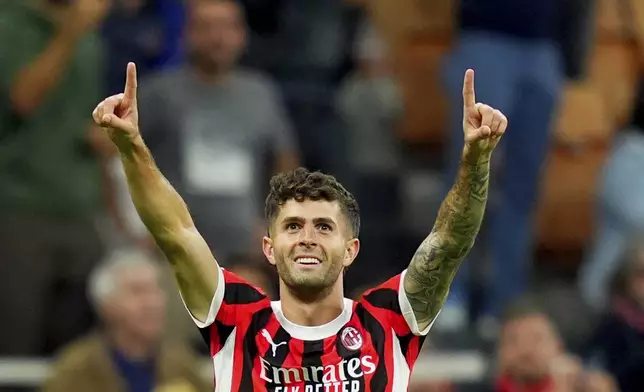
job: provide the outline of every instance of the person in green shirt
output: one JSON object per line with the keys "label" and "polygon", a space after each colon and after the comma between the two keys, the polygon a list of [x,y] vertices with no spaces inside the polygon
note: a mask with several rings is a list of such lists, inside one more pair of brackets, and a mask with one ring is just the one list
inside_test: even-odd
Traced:
{"label": "person in green shirt", "polygon": [[0,184],[0,316],[0,355],[41,355],[49,344],[53,350],[85,330],[89,321],[89,307],[85,305],[84,283],[92,267],[102,256],[101,243],[94,221],[101,207],[101,172],[96,147],[101,146],[100,137],[92,136],[89,113],[102,92],[101,45],[94,32],[108,11],[110,0],[25,0],[4,9],[0,15]]}

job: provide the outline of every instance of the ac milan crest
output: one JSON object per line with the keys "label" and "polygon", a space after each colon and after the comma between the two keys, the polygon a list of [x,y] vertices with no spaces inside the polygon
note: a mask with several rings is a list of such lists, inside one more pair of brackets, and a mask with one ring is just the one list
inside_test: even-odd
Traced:
{"label": "ac milan crest", "polygon": [[355,328],[351,327],[346,327],[342,332],[341,336],[341,340],[343,344],[347,349],[352,350],[357,350],[361,348],[363,343],[363,339],[361,335]]}

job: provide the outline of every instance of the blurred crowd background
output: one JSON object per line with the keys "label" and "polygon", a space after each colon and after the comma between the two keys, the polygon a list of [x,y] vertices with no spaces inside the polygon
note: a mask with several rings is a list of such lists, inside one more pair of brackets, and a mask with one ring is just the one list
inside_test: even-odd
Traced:
{"label": "blurred crowd background", "polygon": [[198,227],[222,264],[276,297],[276,274],[263,259],[258,241],[264,233],[263,198],[271,174],[301,165],[335,175],[358,197],[363,218],[362,251],[347,275],[347,295],[353,297],[404,269],[421,240],[430,232],[438,207],[455,177],[462,146],[461,91],[464,69],[475,68],[477,99],[505,112],[510,125],[493,162],[492,189],[484,227],[475,248],[458,274],[447,303],[428,338],[412,377],[415,391],[576,392],[644,391],[644,60],[644,0],[2,0],[0,8],[0,390],[175,392],[212,390],[209,351],[184,311],[166,265],[147,235],[130,202],[122,169],[109,140],[91,124],[91,111],[103,97],[122,91],[127,61],[138,64],[141,132],[162,171],[184,196]]}

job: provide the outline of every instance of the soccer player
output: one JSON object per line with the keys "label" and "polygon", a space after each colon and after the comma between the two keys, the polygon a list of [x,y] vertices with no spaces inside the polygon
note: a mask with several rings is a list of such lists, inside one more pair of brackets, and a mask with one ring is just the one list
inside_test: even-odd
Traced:
{"label": "soccer player", "polygon": [[131,195],[140,217],[171,264],[185,305],[209,345],[214,364],[216,391],[317,392],[406,391],[412,369],[424,339],[442,306],[457,268],[472,246],[483,218],[487,197],[491,154],[505,131],[508,122],[502,113],[475,100],[473,70],[466,71],[463,88],[464,110],[463,124],[465,143],[460,170],[454,186],[442,204],[432,231],[418,249],[406,270],[365,294],[357,303],[343,297],[343,271],[351,265],[360,250],[358,202],[333,177],[301,169],[273,176],[266,201],[267,233],[262,245],[267,261],[276,267],[280,278],[280,301],[271,302],[260,290],[221,268],[195,227],[185,203],[157,168],[138,130],[136,68],[131,62],[128,66],[124,93],[106,98],[93,112],[93,119],[104,128],[118,149],[126,172]]}

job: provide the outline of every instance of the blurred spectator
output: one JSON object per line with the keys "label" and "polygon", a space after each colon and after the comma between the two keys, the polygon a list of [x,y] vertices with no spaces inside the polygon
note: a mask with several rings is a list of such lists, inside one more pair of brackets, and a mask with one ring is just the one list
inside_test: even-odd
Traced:
{"label": "blurred spectator", "polygon": [[265,70],[275,77],[283,92],[286,106],[294,124],[304,166],[310,169],[320,170],[335,176],[349,188],[353,189],[350,157],[353,153],[347,144],[347,137],[342,119],[336,109],[334,100],[340,83],[350,64],[351,50],[358,12],[344,0],[241,0],[247,12],[251,37],[245,61],[250,65]]}
{"label": "blurred spectator", "polygon": [[198,366],[196,359],[183,344],[170,343],[162,339],[165,309],[165,294],[160,286],[159,271],[155,263],[147,254],[137,251],[120,251],[114,253],[105,263],[97,268],[91,279],[89,293],[102,322],[101,327],[97,332],[72,344],[64,350],[54,367],[54,373],[44,386],[46,392],[126,391],[149,392],[161,390],[193,392],[213,390],[197,374]]}
{"label": "blurred spectator", "polygon": [[125,79],[123,71],[129,61],[136,62],[138,77],[142,78],[160,66],[167,51],[168,42],[172,37],[167,36],[166,24],[155,0],[114,0],[113,6],[102,27],[102,33],[106,46],[106,71],[107,82],[105,95],[108,96],[122,92]]}
{"label": "blurred spectator", "polygon": [[587,371],[580,360],[566,352],[555,326],[552,321],[536,303],[527,299],[519,299],[508,308],[502,322],[497,352],[498,368],[496,383],[492,390],[496,392],[617,392],[614,381],[609,374],[597,370]]}
{"label": "blurred spectator", "polygon": [[397,174],[400,167],[400,153],[394,129],[403,112],[402,97],[392,73],[387,47],[367,17],[362,20],[355,44],[353,55],[356,65],[355,71],[344,79],[339,89],[338,100],[339,110],[346,122],[351,154],[351,166],[361,174]]}
{"label": "blurred spectator", "polygon": [[270,81],[259,74],[237,68],[236,62],[245,45],[244,14],[235,0],[194,2],[189,8],[186,35],[188,63],[176,70],[165,72],[141,82],[139,97],[141,131],[160,168],[169,180],[179,189],[192,211],[196,225],[224,266],[232,255],[260,249],[259,240],[265,231],[263,222],[263,188],[258,184],[264,184],[269,174],[295,167],[298,163],[290,126],[276,89]]}
{"label": "blurred spectator", "polygon": [[641,174],[641,168],[644,163],[644,77],[635,103],[630,125],[618,134],[609,157],[605,165],[598,193],[598,207],[595,237],[582,266],[579,276],[581,293],[589,305],[600,310],[610,303],[608,283],[613,273],[619,266],[620,257],[626,249],[627,243],[632,236],[644,232],[644,179]]}
{"label": "blurred spectator", "polygon": [[101,193],[99,164],[93,149],[103,151],[109,143],[96,128],[91,133],[89,112],[102,96],[101,78],[102,62],[100,41],[94,33],[110,6],[110,2],[103,0],[78,0],[71,2],[51,0],[17,2],[0,13],[0,45],[2,49],[0,69],[0,212],[3,218],[0,227],[0,313],[0,355],[39,355],[64,343],[86,330],[91,321],[90,310],[84,295],[84,283],[94,262],[101,257],[101,245],[94,220],[99,210]]}
{"label": "blurred spectator", "polygon": [[185,3],[195,0],[155,0],[154,3],[164,22],[165,30],[165,47],[158,64],[161,66],[167,67],[181,64],[184,60],[185,55],[183,45],[183,35],[185,23]]}
{"label": "blurred spectator", "polygon": [[[507,392],[524,390],[537,391],[551,391],[555,381],[552,372],[555,361],[563,356],[563,348],[554,326],[548,317],[543,313],[539,307],[527,301],[521,300],[509,308],[502,322],[500,337],[498,344],[498,375],[496,392]],[[566,365],[570,365],[570,371],[574,370],[574,365],[566,361]],[[562,367],[557,370],[562,374],[564,369]]]}
{"label": "blurred spectator", "polygon": [[595,337],[589,342],[589,360],[592,365],[601,367],[612,374],[616,379],[622,392],[641,391],[644,384],[644,245],[639,238],[627,252],[614,277],[610,293],[611,305],[610,310],[596,332]]}
{"label": "blurred spectator", "polygon": [[113,156],[106,167],[106,174],[110,181],[112,194],[111,200],[115,214],[115,219],[102,221],[102,232],[104,240],[108,248],[116,248],[126,246],[140,246],[141,248],[151,250],[156,249],[154,242],[145,226],[141,220],[137,212],[129,192],[126,175],[120,159]]}
{"label": "blurred spectator", "polygon": [[[346,143],[345,127],[334,105],[334,98],[340,82],[347,70],[351,68],[350,51],[359,11],[342,0],[310,0],[305,2],[297,0],[237,0],[246,15],[243,27],[250,36],[242,61],[245,65],[263,70],[275,77],[284,97],[286,109],[294,122],[297,139],[304,163],[308,168],[320,170],[335,175],[347,185],[353,179],[349,164],[351,152]],[[156,4],[162,15],[167,35],[163,66],[176,65],[189,55],[189,49],[178,39],[180,28],[188,18],[189,8],[201,0],[190,0],[182,4],[176,0],[158,0]]]}
{"label": "blurred spectator", "polygon": [[370,283],[374,279],[384,278],[396,273],[401,266],[391,262],[397,259],[398,253],[392,237],[397,231],[397,226],[400,221],[400,183],[399,178],[401,166],[400,147],[395,134],[395,126],[402,115],[403,105],[400,92],[393,77],[386,46],[366,17],[362,22],[357,36],[354,54],[356,70],[347,76],[340,87],[337,99],[338,110],[346,125],[347,144],[351,153],[349,162],[354,178],[353,191],[359,203],[364,227],[361,233],[362,248],[359,259],[368,260],[373,272],[366,274],[359,269],[350,269],[347,274],[347,281],[353,285]]}
{"label": "blurred spectator", "polygon": [[[475,69],[477,99],[508,114],[510,129],[501,142],[504,166],[500,176],[498,208],[491,204],[488,250],[491,263],[491,282],[486,285],[489,289],[481,311],[481,325],[491,326],[507,300],[523,293],[528,282],[532,250],[533,207],[537,196],[541,168],[548,151],[551,126],[564,84],[565,76],[578,77],[582,74],[592,25],[589,0],[520,0],[460,0],[458,39],[453,52],[448,55],[444,66],[444,77],[448,98],[452,103],[450,111],[450,143],[447,154],[446,184],[451,185],[456,175],[463,145],[461,95],[463,73],[468,68]],[[460,329],[466,325],[468,306],[467,268],[463,268],[458,273],[447,304],[437,323],[438,328]]]}

